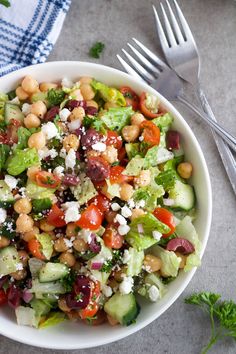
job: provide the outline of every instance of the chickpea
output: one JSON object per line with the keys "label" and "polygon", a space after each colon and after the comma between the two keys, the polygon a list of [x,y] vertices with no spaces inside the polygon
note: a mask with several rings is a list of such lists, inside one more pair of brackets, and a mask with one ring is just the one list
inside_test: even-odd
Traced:
{"label": "chickpea", "polygon": [[76,238],[73,242],[73,246],[75,250],[79,252],[83,252],[87,251],[89,247],[87,243],[81,238]]}
{"label": "chickpea", "polygon": [[106,102],[104,106],[105,111],[106,110],[109,110],[111,108],[115,108],[119,106],[115,103],[113,102]]}
{"label": "chickpea", "polygon": [[83,119],[85,115],[85,111],[83,107],[77,107],[73,109],[69,117],[69,121],[73,121],[78,119],[82,122]]}
{"label": "chickpea", "polygon": [[107,146],[106,150],[103,152],[102,152],[101,156],[109,163],[111,164],[117,161],[118,159],[118,153],[117,149],[113,146]]}
{"label": "chickpea", "polygon": [[87,151],[86,152],[86,156],[87,158],[96,157],[100,156],[102,154],[100,152],[93,150],[89,150]]}
{"label": "chickpea", "polygon": [[72,223],[67,224],[66,231],[66,236],[69,238],[76,236],[76,234],[79,232],[76,232],[77,225],[76,224],[71,222]]}
{"label": "chickpea", "polygon": [[122,183],[120,187],[120,198],[125,201],[126,201],[130,200],[134,192],[134,190],[132,186],[130,184],[126,183]]}
{"label": "chickpea", "polygon": [[81,101],[83,100],[83,97],[81,93],[80,89],[77,89],[73,91],[70,93],[70,96],[74,97],[72,98],[79,101]]}
{"label": "chickpea", "polygon": [[46,139],[45,135],[41,130],[40,132],[34,133],[29,137],[28,142],[28,146],[31,148],[36,148],[38,150],[42,149],[46,144]]}
{"label": "chickpea", "polygon": [[114,222],[114,218],[116,217],[117,213],[116,211],[109,210],[105,212],[105,220],[110,224]]}
{"label": "chickpea", "polygon": [[187,259],[187,256],[182,254],[178,252],[175,252],[176,256],[180,257],[181,259],[181,261],[179,265],[179,268],[182,269],[185,267]]}
{"label": "chickpea", "polygon": [[32,181],[35,181],[35,177],[37,173],[41,170],[39,166],[32,166],[28,168],[27,173],[28,178]]}
{"label": "chickpea", "polygon": [[21,264],[22,262],[23,267],[26,267],[28,264],[29,256],[27,252],[23,250],[19,250],[18,253],[20,260]]}
{"label": "chickpea", "polygon": [[185,179],[189,179],[191,177],[193,168],[191,163],[187,162],[183,162],[179,164],[177,168],[177,172],[179,173],[180,177],[181,177]]}
{"label": "chickpea", "polygon": [[30,112],[33,114],[34,114],[38,117],[42,119],[46,113],[47,112],[47,108],[44,102],[42,101],[38,101],[34,103],[33,103],[30,108]]}
{"label": "chickpea", "polygon": [[70,149],[72,149],[76,151],[79,147],[80,142],[78,138],[75,134],[71,134],[67,136],[63,139],[63,146],[66,151],[69,152]]}
{"label": "chickpea", "polygon": [[20,100],[26,100],[29,96],[27,92],[26,93],[20,85],[16,90],[16,95],[19,99]]}
{"label": "chickpea", "polygon": [[162,265],[162,260],[157,257],[150,254],[146,254],[143,263],[146,268],[148,272],[155,272],[160,270]]}
{"label": "chickpea", "polygon": [[141,216],[145,214],[144,210],[139,208],[134,209],[132,210],[131,221],[132,221],[136,218]]}
{"label": "chickpea", "polygon": [[80,89],[82,95],[84,99],[84,100],[88,101],[86,100],[92,100],[94,98],[95,94],[95,93],[90,84],[86,83],[82,83],[84,84],[81,84]]}
{"label": "chickpea", "polygon": [[19,233],[25,233],[31,231],[34,225],[34,223],[33,218],[26,214],[20,214],[16,221],[16,228]]}
{"label": "chickpea", "polygon": [[96,101],[92,100],[88,100],[87,102],[86,100],[87,107],[96,107],[94,108],[98,109],[98,105]]}
{"label": "chickpea", "polygon": [[138,125],[138,126],[145,120],[145,116],[144,118],[143,114],[136,112],[133,116],[132,114],[131,120],[131,124],[134,125]]}
{"label": "chickpea", "polygon": [[24,269],[20,270],[19,270],[15,272],[9,274],[16,280],[20,280],[24,279],[27,275],[27,271]]}
{"label": "chickpea", "polygon": [[57,84],[48,82],[44,82],[40,83],[39,87],[40,91],[45,92],[49,91],[48,90],[57,88]]}
{"label": "chickpea", "polygon": [[30,213],[32,209],[32,205],[28,198],[22,198],[18,200],[14,203],[14,210],[19,214],[28,214]]}
{"label": "chickpea", "polygon": [[61,237],[57,239],[54,243],[54,248],[56,252],[64,252],[68,250],[68,246],[67,246],[63,237]]}
{"label": "chickpea", "polygon": [[108,315],[107,314],[107,319],[110,325],[113,326],[117,325],[119,322],[115,319]]}
{"label": "chickpea", "polygon": [[30,231],[26,232],[22,234],[21,235],[21,240],[22,238],[25,242],[29,242],[32,239],[36,238],[36,237],[40,232],[38,227],[34,226],[33,225],[33,229]]}
{"label": "chickpea", "polygon": [[21,84],[22,87],[25,92],[26,90],[26,92],[31,94],[32,93],[36,92],[38,90],[39,86],[38,81],[31,77],[32,76],[26,75],[28,76],[25,76]]}
{"label": "chickpea", "polygon": [[93,79],[90,77],[81,77],[79,81],[81,85],[84,84],[90,84],[91,83]]}
{"label": "chickpea", "polygon": [[7,238],[3,236],[0,236],[0,249],[6,247],[10,244],[10,240]]}
{"label": "chickpea", "polygon": [[148,186],[150,184],[151,180],[151,174],[150,170],[142,170],[139,175],[140,176],[135,177],[134,179],[134,183],[137,187],[141,187]]}
{"label": "chickpea", "polygon": [[47,219],[42,219],[40,220],[40,224],[39,226],[42,231],[47,232],[53,231],[55,228],[55,226],[49,224],[46,220]]}
{"label": "chickpea", "polygon": [[122,130],[122,135],[125,141],[130,142],[134,142],[138,137],[140,133],[140,129],[139,126],[135,125],[128,125],[130,126],[125,126]]}
{"label": "chickpea", "polygon": [[26,127],[27,128],[36,128],[40,126],[41,122],[39,118],[34,114],[31,113],[27,115],[24,119],[24,124]]}
{"label": "chickpea", "polygon": [[70,312],[71,309],[68,307],[66,302],[65,297],[61,297],[58,301],[58,307],[64,312]]}
{"label": "chickpea", "polygon": [[120,270],[115,271],[113,275],[115,280],[118,282],[122,282],[123,279],[126,274],[127,267],[126,266],[122,266]]}
{"label": "chickpea", "polygon": [[60,262],[65,264],[69,267],[73,267],[75,265],[76,261],[76,260],[73,254],[69,252],[63,252],[59,257]]}

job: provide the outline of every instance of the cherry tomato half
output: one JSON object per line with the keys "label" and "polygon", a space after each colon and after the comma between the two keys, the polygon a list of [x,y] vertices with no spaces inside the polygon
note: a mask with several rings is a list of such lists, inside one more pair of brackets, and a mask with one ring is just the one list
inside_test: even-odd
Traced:
{"label": "cherry tomato half", "polygon": [[163,234],[163,238],[169,237],[175,230],[176,225],[175,224],[174,219],[174,215],[169,211],[167,209],[158,207],[154,210],[153,215],[159,220],[171,228],[170,232],[166,234]]}
{"label": "cherry tomato half", "polygon": [[7,302],[7,295],[2,288],[1,290],[0,288],[0,306],[6,304]]}
{"label": "cherry tomato half", "polygon": [[38,185],[42,187],[56,189],[60,184],[60,180],[58,177],[51,173],[46,171],[40,171],[35,175],[35,179],[37,184]]}
{"label": "cherry tomato half", "polygon": [[113,184],[120,184],[124,182],[129,182],[133,180],[133,178],[132,176],[128,176],[121,173],[126,169],[122,166],[116,165],[118,166],[115,166],[111,167],[110,172],[110,183]]}
{"label": "cherry tomato half", "polygon": [[110,201],[107,197],[102,194],[98,194],[98,195],[91,199],[88,203],[89,205],[92,204],[96,205],[101,212],[102,214],[107,211],[109,210],[110,206]]}
{"label": "cherry tomato half", "polygon": [[58,227],[62,227],[66,225],[66,223],[64,219],[65,215],[63,211],[55,204],[54,204],[51,209],[47,217],[47,222],[51,225]]}
{"label": "cherry tomato half", "polygon": [[32,255],[37,258],[41,260],[45,260],[46,259],[41,250],[42,247],[41,246],[40,242],[35,238],[33,239],[31,239],[28,243],[28,248]]}
{"label": "cherry tomato half", "polygon": [[90,204],[82,213],[80,218],[76,223],[76,225],[82,228],[84,228],[92,230],[98,230],[102,223],[102,215],[99,209],[96,205],[92,204]]}
{"label": "cherry tomato half", "polygon": [[83,319],[90,318],[95,316],[99,309],[99,305],[95,301],[91,301],[85,309],[80,310],[79,314],[80,314],[81,319]]}
{"label": "cherry tomato half", "polygon": [[106,136],[106,140],[105,142],[107,146],[113,145],[115,148],[119,150],[122,146],[122,137],[118,135],[115,131],[108,130]]}
{"label": "cherry tomato half", "polygon": [[153,122],[145,120],[141,123],[140,128],[141,129],[143,130],[142,134],[143,138],[143,141],[147,143],[151,147],[157,145],[159,145],[160,141],[160,130]]}
{"label": "cherry tomato half", "polygon": [[132,106],[133,110],[136,111],[138,110],[139,106],[139,97],[130,87],[126,86],[120,88],[120,92],[122,93],[125,98],[126,102],[126,106]]}
{"label": "cherry tomato half", "polygon": [[119,249],[122,247],[124,239],[124,237],[118,233],[118,231],[111,226],[113,225],[108,225],[103,235],[103,240],[106,247],[115,249]]}
{"label": "cherry tomato half", "polygon": [[153,119],[159,116],[163,115],[163,111],[162,113],[154,113],[149,110],[146,105],[146,94],[147,93],[143,92],[140,97],[140,109],[144,116],[149,119]]}

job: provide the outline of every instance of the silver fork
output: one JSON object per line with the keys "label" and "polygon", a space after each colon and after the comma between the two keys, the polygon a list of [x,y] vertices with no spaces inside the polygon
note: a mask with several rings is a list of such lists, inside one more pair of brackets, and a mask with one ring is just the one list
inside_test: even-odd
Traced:
{"label": "silver fork", "polygon": [[[163,25],[162,25],[156,9],[154,5],[153,6],[157,29],[163,52],[168,63],[179,76],[193,86],[204,111],[212,121],[216,121],[214,114],[200,85],[199,79],[200,73],[200,60],[198,50],[194,38],[187,22],[176,0],[172,1],[173,6],[171,6],[169,1],[166,0],[168,15],[162,3],[160,4],[163,17]],[[233,189],[236,195],[236,161],[231,151],[221,138],[212,131],[215,142],[224,165]],[[174,11],[178,14],[175,16]]]}
{"label": "silver fork", "polygon": [[220,125],[216,122],[212,120],[203,112],[198,109],[198,107],[188,101],[182,93],[183,82],[175,72],[171,69],[151,51],[135,38],[133,39],[137,46],[141,49],[145,56],[131,44],[127,43],[128,47],[132,50],[136,57],[136,59],[129,54],[125,49],[121,49],[131,64],[130,66],[119,54],[117,56],[119,60],[128,73],[139,78],[140,78],[154,88],[170,101],[179,100],[191,109],[197,114],[217,132],[236,152],[236,139]]}

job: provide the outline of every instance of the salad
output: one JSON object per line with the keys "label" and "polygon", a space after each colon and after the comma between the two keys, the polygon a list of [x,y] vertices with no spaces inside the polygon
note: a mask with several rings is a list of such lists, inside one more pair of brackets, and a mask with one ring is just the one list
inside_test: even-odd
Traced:
{"label": "salad", "polygon": [[168,291],[168,283],[177,277],[180,271],[187,271],[200,264],[200,243],[192,222],[195,214],[195,194],[189,180],[193,172],[192,164],[185,160],[179,132],[172,128],[173,116],[164,109],[156,96],[145,92],[139,96],[129,87],[114,88],[89,77],[82,77],[75,83],[65,77],[61,83],[37,82],[32,76],[26,76],[15,90],[0,95],[0,304],[14,308],[18,324],[41,328],[56,324],[67,319],[97,325],[107,321],[113,326],[118,324],[126,326],[134,323],[140,311],[139,300],[143,296],[147,301],[156,302]]}

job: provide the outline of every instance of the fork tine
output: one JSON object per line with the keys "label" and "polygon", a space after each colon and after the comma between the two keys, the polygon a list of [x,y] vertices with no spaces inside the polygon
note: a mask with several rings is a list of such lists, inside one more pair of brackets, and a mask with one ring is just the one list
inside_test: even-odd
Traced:
{"label": "fork tine", "polygon": [[195,41],[191,31],[187,22],[176,0],[173,0],[175,5],[178,16],[183,29],[184,34],[186,38],[186,40],[191,39],[194,43],[195,45]]}
{"label": "fork tine", "polygon": [[154,80],[155,78],[155,77],[151,75],[148,71],[139,64],[126,50],[122,48],[123,53],[124,53],[131,63],[136,70],[145,80],[149,82]]}
{"label": "fork tine", "polygon": [[159,17],[155,6],[153,4],[153,8],[155,19],[157,30],[162,47],[164,47],[168,48],[169,46],[167,39],[165,34]]}
{"label": "fork tine", "polygon": [[142,77],[127,63],[125,61],[121,56],[117,54],[117,57],[121,64],[124,68],[130,75],[135,77],[143,81],[144,81]]}
{"label": "fork tine", "polygon": [[152,61],[160,67],[162,68],[166,68],[167,66],[161,59],[152,52],[145,46],[139,41],[135,38],[133,36],[133,40],[143,51]]}
{"label": "fork tine", "polygon": [[159,74],[160,72],[160,70],[159,70],[149,61],[135,48],[129,43],[126,44],[130,47],[130,48],[136,55],[139,58],[140,62],[141,62],[148,68],[151,73],[155,74]]}
{"label": "fork tine", "polygon": [[168,18],[164,7],[162,3],[160,3],[161,8],[163,15],[163,17],[166,29],[169,44],[169,48],[170,47],[176,46],[177,43],[172,29]]}
{"label": "fork tine", "polygon": [[175,33],[177,41],[180,43],[184,41],[184,38],[181,31],[178,23],[172,9],[168,0],[166,0],[166,1],[168,8],[171,20]]}

